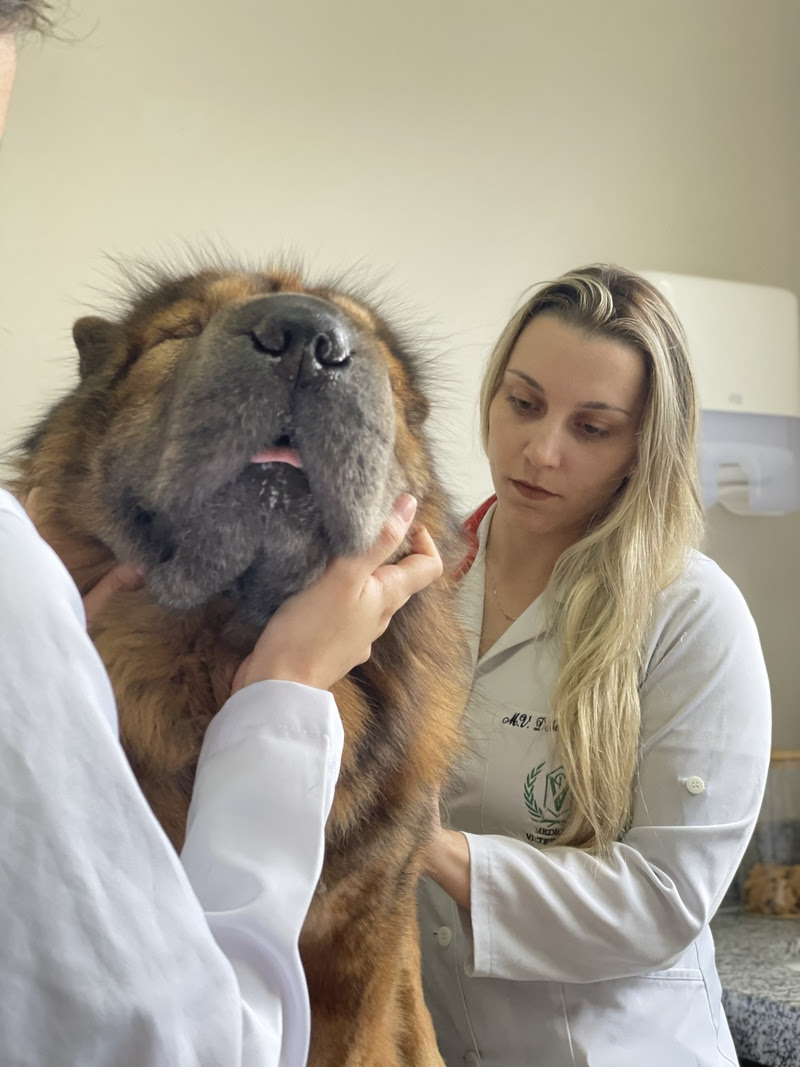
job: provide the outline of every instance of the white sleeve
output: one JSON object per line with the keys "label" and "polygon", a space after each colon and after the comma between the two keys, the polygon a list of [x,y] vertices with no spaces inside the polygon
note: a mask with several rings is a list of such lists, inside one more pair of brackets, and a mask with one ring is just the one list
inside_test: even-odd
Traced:
{"label": "white sleeve", "polygon": [[578,983],[632,976],[667,967],[681,956],[713,916],[739,864],[756,819],[763,794],[770,751],[770,701],[767,677],[756,629],[740,592],[714,564],[704,559],[702,580],[688,586],[662,619],[641,690],[643,736],[631,828],[603,859],[568,847],[535,848],[519,839],[467,834],[471,858],[471,914],[461,913],[468,946],[469,975]]}
{"label": "white sleeve", "polygon": [[295,942],[321,867],[324,829],[343,746],[341,724],[331,695],[286,683],[264,682],[241,691],[219,714],[201,756],[184,868],[146,804],[117,740],[114,702],[107,676],[85,631],[81,600],[63,567],[7,494],[0,493],[0,884],[6,919],[0,973],[0,1023],[4,1064],[15,1067],[60,1063],[148,1067],[223,1067],[303,1064],[308,1038],[307,993]]}
{"label": "white sleeve", "polygon": [[182,861],[205,912],[210,928],[236,973],[245,1008],[243,1064],[305,1065],[311,1024],[308,994],[297,941],[322,868],[325,823],[331,808],[343,742],[342,725],[331,694],[286,682],[262,682],[242,690],[227,702],[206,733],[197,772]]}

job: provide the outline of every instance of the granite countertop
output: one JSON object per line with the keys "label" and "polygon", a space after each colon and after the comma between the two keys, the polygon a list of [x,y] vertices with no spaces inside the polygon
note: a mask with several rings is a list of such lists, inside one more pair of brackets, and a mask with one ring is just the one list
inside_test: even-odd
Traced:
{"label": "granite countertop", "polygon": [[716,945],[717,966],[723,990],[723,1002],[735,1043],[740,1055],[767,1067],[800,1067],[800,919],[784,919],[748,914],[738,908],[718,912],[711,925]]}

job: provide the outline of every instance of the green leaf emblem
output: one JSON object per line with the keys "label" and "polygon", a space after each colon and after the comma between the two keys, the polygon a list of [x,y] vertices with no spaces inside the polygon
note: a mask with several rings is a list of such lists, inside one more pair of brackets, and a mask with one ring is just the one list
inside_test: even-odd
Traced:
{"label": "green leaf emblem", "polygon": [[542,819],[544,812],[535,799],[534,788],[537,780],[545,765],[543,761],[526,776],[524,787],[524,796],[526,806],[533,820],[538,822]]}
{"label": "green leaf emblem", "polygon": [[563,765],[545,775],[540,782],[540,777],[545,766],[544,761],[531,770],[525,779],[523,792],[526,807],[533,821],[542,826],[557,826],[563,824],[569,805],[569,790]]}

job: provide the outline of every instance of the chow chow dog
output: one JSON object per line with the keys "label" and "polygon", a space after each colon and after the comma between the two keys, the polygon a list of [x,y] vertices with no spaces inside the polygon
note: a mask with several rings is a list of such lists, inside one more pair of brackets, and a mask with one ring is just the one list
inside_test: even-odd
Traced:
{"label": "chow chow dog", "polygon": [[452,574],[461,550],[456,526],[434,468],[424,426],[428,408],[420,363],[392,327],[365,301],[336,285],[313,285],[288,268],[262,271],[209,266],[184,275],[142,271],[130,278],[125,303],[112,318],[82,317],[72,329],[79,360],[79,382],[37,425],[20,449],[16,489],[20,496],[37,487],[37,523],[84,592],[119,559],[147,564],[146,588],[112,602],[92,631],[117,695],[122,741],[141,787],[176,848],[182,844],[196,763],[205,729],[228,695],[235,670],[280,602],[315,579],[331,557],[358,554],[373,542],[396,496],[406,489],[418,499],[418,520],[427,526],[445,558],[446,576],[405,604],[373,647],[372,657],[333,688],[346,734],[342,768],[327,829],[324,870],[302,933],[301,948],[312,1003],[311,1065],[387,1067],[442,1064],[421,990],[415,891],[434,802],[458,745],[458,726],[466,695],[466,658],[454,608]]}

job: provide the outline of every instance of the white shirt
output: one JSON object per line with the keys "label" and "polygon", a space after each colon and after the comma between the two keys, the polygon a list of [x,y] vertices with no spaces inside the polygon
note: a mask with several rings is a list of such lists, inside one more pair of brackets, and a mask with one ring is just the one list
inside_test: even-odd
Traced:
{"label": "white shirt", "polygon": [[298,1067],[306,1062],[310,1023],[308,995],[296,944],[322,865],[324,825],[331,805],[343,743],[342,726],[331,695],[291,683],[261,682],[232,697],[210,725],[200,757],[182,864],[144,801],[118,742],[115,706],[107,676],[86,632],[81,598],[65,570],[8,493],[0,492],[0,916],[0,1059],[4,1067],[233,1067],[237,1065]]}
{"label": "white shirt", "polygon": [[741,859],[760,806],[770,756],[770,706],[767,676],[755,626],[739,591],[712,561],[695,552],[682,577],[659,596],[645,649],[640,690],[642,716],[639,767],[632,826],[604,860],[575,849],[539,846],[556,835],[568,801],[561,767],[554,767],[548,702],[558,670],[559,646],[548,624],[545,593],[477,660],[483,605],[486,539],[492,512],[480,524],[478,557],[462,583],[462,605],[472,639],[475,679],[466,719],[468,758],[449,811],[449,825],[466,832],[471,856],[471,912],[469,916],[427,878],[420,890],[420,919],[426,997],[446,1064],[497,1067],[716,1067],[738,1062],[723,1011],[709,923]]}

